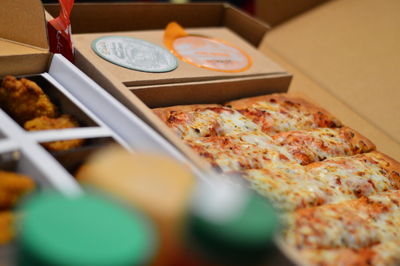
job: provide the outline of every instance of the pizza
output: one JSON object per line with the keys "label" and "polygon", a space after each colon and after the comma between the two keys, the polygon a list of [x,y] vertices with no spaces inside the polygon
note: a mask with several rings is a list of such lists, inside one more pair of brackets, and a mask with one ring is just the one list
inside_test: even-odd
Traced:
{"label": "pizza", "polygon": [[190,139],[200,137],[223,136],[241,133],[244,132],[253,132],[258,130],[258,126],[249,119],[244,116],[237,111],[230,108],[217,105],[191,105],[187,106],[179,106],[154,109],[155,114],[159,116],[177,135],[183,139]]}
{"label": "pizza", "polygon": [[294,162],[293,156],[283,148],[274,144],[272,139],[267,135],[260,133],[242,133],[232,136],[221,136],[203,137],[184,141],[189,145],[189,146],[212,165],[222,172],[230,172],[237,171],[239,172],[246,169],[258,169],[268,167],[275,167],[279,164],[286,164],[290,162]]}
{"label": "pizza", "polygon": [[251,188],[268,199],[280,213],[284,225],[282,235],[286,243],[294,247],[307,262],[316,265],[394,265],[400,262],[400,230],[396,229],[400,227],[400,163],[378,151],[371,141],[353,129],[344,125],[329,112],[303,99],[282,93],[241,99],[222,104],[207,104],[175,106],[155,109],[154,112],[192,149],[219,171],[227,173],[236,172],[241,174]]}
{"label": "pizza", "polygon": [[285,234],[287,242],[299,249],[308,248],[318,249],[323,248],[327,249],[331,248],[349,248],[358,249],[389,241],[400,240],[400,230],[398,230],[400,223],[400,191],[389,191],[353,200],[346,201],[335,204],[329,204],[316,207],[301,209],[294,212],[288,220],[288,228]]}
{"label": "pizza", "polygon": [[322,205],[325,201],[325,194],[319,183],[308,180],[303,166],[293,164],[291,165],[283,165],[283,167],[275,168],[252,169],[243,171],[243,175],[249,182],[251,187],[260,194],[268,198],[274,207],[284,213],[307,207]]}
{"label": "pizza", "polygon": [[310,263],[314,265],[327,266],[331,265],[352,266],[387,265],[398,265],[400,261],[400,240],[393,240],[358,249],[347,248],[329,249],[305,249],[300,251],[300,254],[307,259]]}
{"label": "pizza", "polygon": [[375,145],[369,140],[354,130],[347,127],[343,127],[339,128],[320,128],[308,130],[282,132],[273,136],[274,142],[278,145],[285,147],[296,159],[300,164],[305,165],[314,162],[321,161],[327,158],[342,156],[349,156],[368,152],[375,149]]}
{"label": "pizza", "polygon": [[328,127],[332,128],[341,126],[341,122],[328,112],[325,110],[312,104],[311,103],[300,98],[294,97],[287,94],[271,94],[262,96],[242,99],[226,103],[226,105],[240,112],[247,117],[260,126],[263,132],[273,135],[279,132],[317,128],[321,128]]}
{"label": "pizza", "polygon": [[335,190],[339,195],[343,195],[348,199],[375,194],[376,193],[400,189],[400,164],[391,158],[377,151],[346,157],[338,157],[315,163],[305,166],[307,174],[320,182],[324,183],[324,187],[329,187]]}
{"label": "pizza", "polygon": [[224,172],[235,171],[240,171],[246,169],[258,169],[272,166],[271,163],[285,163],[295,161],[303,165],[324,160],[324,159],[339,156],[359,154],[373,150],[375,147],[369,140],[350,128],[345,127],[336,129],[322,128],[309,130],[285,132],[280,133],[271,137],[258,131],[249,132],[224,136],[216,136],[192,138],[184,140],[186,143],[215,167]]}
{"label": "pizza", "polygon": [[315,163],[305,166],[281,163],[279,166],[275,166],[268,168],[245,170],[243,174],[245,178],[251,181],[252,186],[255,190],[269,199],[276,208],[282,211],[292,211],[297,209],[350,200],[387,191],[400,189],[400,164],[389,157],[379,152],[374,152],[344,157],[338,157]]}

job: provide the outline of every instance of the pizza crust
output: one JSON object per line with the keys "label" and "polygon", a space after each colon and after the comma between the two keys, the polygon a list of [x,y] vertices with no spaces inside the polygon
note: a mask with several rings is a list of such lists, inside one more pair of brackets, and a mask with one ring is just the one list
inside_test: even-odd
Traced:
{"label": "pizza crust", "polygon": [[378,151],[374,151],[370,153],[374,155],[373,156],[385,161],[387,164],[384,166],[383,166],[388,173],[389,173],[389,177],[392,182],[398,187],[400,187],[400,162],[399,162],[396,160],[385,154]]}
{"label": "pizza crust", "polygon": [[274,93],[276,94],[271,94],[254,97],[246,98],[228,102],[224,105],[234,109],[239,110],[250,108],[258,102],[268,102],[275,103],[279,105],[296,105],[305,111],[312,114],[317,117],[317,118],[321,116],[327,118],[332,121],[332,125],[328,125],[328,127],[341,127],[342,123],[336,118],[326,110],[302,98],[290,95],[286,93]]}
{"label": "pizza crust", "polygon": [[361,153],[366,153],[375,150],[376,148],[375,144],[366,137],[360,134],[360,133],[353,129],[348,127],[341,127],[340,130],[341,135],[346,139],[353,148],[357,147],[359,149],[355,150],[354,149],[354,154]]}

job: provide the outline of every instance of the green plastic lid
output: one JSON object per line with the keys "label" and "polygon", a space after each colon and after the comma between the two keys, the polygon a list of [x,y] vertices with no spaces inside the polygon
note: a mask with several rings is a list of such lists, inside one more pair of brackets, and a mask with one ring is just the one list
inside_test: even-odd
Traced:
{"label": "green plastic lid", "polygon": [[[263,260],[268,255],[268,251],[275,249],[273,242],[274,236],[279,227],[278,218],[275,211],[266,199],[248,190],[241,189],[237,191],[233,191],[230,196],[226,197],[216,196],[210,195],[206,198],[198,198],[195,200],[202,200],[201,205],[205,206],[203,210],[197,203],[192,212],[189,221],[189,233],[190,241],[199,249],[211,256],[218,257],[229,264],[241,264],[245,262],[249,263],[254,261]],[[210,190],[209,193],[216,193]]]}
{"label": "green plastic lid", "polygon": [[96,195],[90,195],[86,194],[75,197],[66,197],[59,194],[46,192],[33,197],[21,207],[23,218],[20,223],[20,244],[19,265],[72,265],[76,266],[83,265],[139,265],[146,264],[155,252],[155,235],[151,223],[142,215],[132,210],[126,209],[113,202],[104,199]]}

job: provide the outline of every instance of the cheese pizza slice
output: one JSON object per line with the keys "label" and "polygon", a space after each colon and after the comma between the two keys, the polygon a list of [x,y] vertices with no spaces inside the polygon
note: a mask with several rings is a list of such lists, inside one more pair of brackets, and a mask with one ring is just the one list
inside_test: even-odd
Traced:
{"label": "cheese pizza slice", "polygon": [[344,266],[360,266],[381,265],[392,266],[400,264],[400,240],[395,240],[393,241],[388,241],[363,248],[357,249],[346,248],[326,249],[305,249],[300,251],[300,253],[311,265],[328,266],[332,265],[333,266],[339,265]]}
{"label": "cheese pizza slice", "polygon": [[291,155],[283,148],[274,144],[272,140],[269,136],[262,133],[252,133],[245,133],[228,136],[215,136],[189,139],[185,140],[188,145],[215,167],[223,172],[240,171],[247,169],[255,169],[269,167],[276,167],[290,163],[298,164]]}
{"label": "cheese pizza slice", "polygon": [[285,147],[294,157],[297,161],[303,165],[309,164],[309,163],[321,161],[327,158],[342,156],[349,156],[368,152],[375,149],[375,145],[369,140],[354,130],[347,127],[340,128],[321,128],[306,130],[283,132],[277,134],[273,136],[274,142],[278,145]]}
{"label": "cheese pizza slice", "polygon": [[288,216],[287,220],[288,224],[285,236],[287,242],[299,249],[314,248],[312,249],[349,248],[358,249],[389,241],[400,240],[400,230],[398,230],[400,223],[400,191],[390,191],[335,204],[331,204],[299,210]]}
{"label": "cheese pizza slice", "polygon": [[288,211],[331,203],[336,203],[391,190],[395,190],[400,189],[400,164],[383,154],[378,152],[372,152],[355,156],[339,157],[308,165],[303,167],[292,163],[280,164],[274,164],[275,168],[244,170],[243,173],[244,177],[249,180],[251,185],[255,190],[269,199],[279,210]]}
{"label": "cheese pizza slice", "polygon": [[290,212],[300,208],[304,208],[324,204],[326,201],[326,193],[334,194],[329,187],[325,188],[321,186],[321,183],[308,179],[303,167],[297,164],[286,164],[279,168],[252,169],[243,171],[243,177],[249,181],[250,187],[268,199],[276,209],[282,212]]}
{"label": "cheese pizza slice", "polygon": [[352,156],[331,158],[324,161],[310,164],[304,167],[308,176],[323,184],[322,186],[331,188],[334,194],[326,194],[327,202],[337,202],[343,200],[365,196],[381,192],[400,189],[400,163],[387,156],[374,150],[373,152]]}
{"label": "cheese pizza slice", "polygon": [[303,99],[291,96],[287,94],[272,94],[262,96],[242,99],[226,103],[225,105],[239,111],[261,127],[263,132],[268,134],[273,135],[279,132],[316,128],[323,127],[328,127],[332,128],[341,126],[341,122],[328,112],[322,108],[318,107]]}
{"label": "cheese pizza slice", "polygon": [[246,132],[254,132],[259,130],[257,125],[237,111],[230,108],[212,104],[206,104],[202,105],[190,105],[174,106],[170,107],[153,109],[154,113],[159,117],[171,128],[183,139],[190,139],[199,137],[222,136],[231,135]]}

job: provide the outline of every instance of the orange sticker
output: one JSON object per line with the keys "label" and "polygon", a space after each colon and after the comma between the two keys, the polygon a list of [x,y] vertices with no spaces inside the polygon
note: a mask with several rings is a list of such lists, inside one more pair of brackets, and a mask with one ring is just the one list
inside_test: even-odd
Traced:
{"label": "orange sticker", "polygon": [[212,70],[226,72],[239,72],[249,69],[252,63],[250,56],[239,48],[225,41],[198,35],[189,35],[176,23],[172,21],[167,27],[164,37],[164,41],[167,47],[181,60],[196,66]]}

